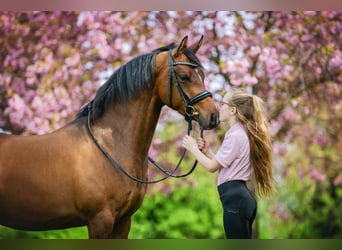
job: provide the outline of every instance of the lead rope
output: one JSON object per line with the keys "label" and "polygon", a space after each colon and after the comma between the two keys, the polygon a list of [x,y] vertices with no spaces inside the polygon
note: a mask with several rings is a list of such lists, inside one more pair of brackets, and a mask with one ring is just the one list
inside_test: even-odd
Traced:
{"label": "lead rope", "polygon": [[[174,175],[180,166],[182,162],[185,157],[187,151],[185,148],[183,151],[180,159],[174,170],[171,172],[170,172],[163,168],[160,164],[155,161],[150,157],[148,157],[148,160],[156,167],[166,175],[169,177],[178,178],[186,177],[187,176],[191,174],[195,169],[197,165],[198,161],[196,160],[191,168],[188,173],[180,175]],[[190,135],[192,128],[191,124],[192,120],[189,120],[188,123],[188,128],[187,135]],[[201,138],[203,138],[203,129],[201,129],[200,134]]]}
{"label": "lead rope", "polygon": [[[102,153],[110,160],[113,165],[125,175],[129,178],[139,183],[146,184],[154,184],[162,181],[165,180],[170,177],[178,178],[187,176],[193,172],[197,164],[197,160],[196,160],[191,169],[187,174],[181,175],[178,176],[173,174],[176,172],[184,158],[186,153],[186,150],[184,150],[180,160],[175,168],[172,172],[170,172],[166,170],[153,160],[152,158],[148,157],[149,161],[164,173],[164,174],[168,175],[160,179],[152,181],[142,180],[138,178],[135,177],[127,172],[118,162],[114,160],[111,156],[100,144],[96,138],[91,128],[91,123],[90,119],[91,115],[91,107],[89,104],[88,109],[88,113],[87,122],[88,130],[93,140]],[[191,129],[191,119],[188,124],[188,136],[190,133]],[[203,136],[203,130],[201,130],[201,136]]]}

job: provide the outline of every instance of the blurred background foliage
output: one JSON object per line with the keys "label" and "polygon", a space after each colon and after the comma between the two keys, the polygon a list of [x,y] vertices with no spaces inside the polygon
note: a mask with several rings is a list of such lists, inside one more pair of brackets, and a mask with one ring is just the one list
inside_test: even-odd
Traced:
{"label": "blurred background foliage", "polygon": [[[0,132],[24,135],[47,133],[59,128],[72,119],[81,106],[92,98],[98,88],[115,69],[133,57],[172,42],[178,42],[182,36],[189,35],[190,40],[196,40],[200,35],[205,34],[205,42],[198,54],[206,69],[206,85],[217,101],[228,86],[238,86],[262,97],[266,102],[273,140],[273,149],[276,191],[270,199],[259,199],[257,217],[254,227],[254,238],[342,238],[342,135],[341,131],[342,117],[342,51],[342,12],[337,11],[261,12],[194,11],[166,12],[0,12]],[[159,184],[150,185],[143,204],[133,217],[129,238],[224,238],[221,207],[216,187],[216,174],[209,174],[198,166],[194,173],[183,179],[169,179]],[[177,162],[181,152],[180,140],[186,132],[186,125],[183,118],[170,109],[164,108],[150,150],[150,155],[171,170]],[[87,238],[87,227],[39,232],[20,231],[0,226],[0,238]],[[220,127],[212,131],[206,131],[205,136],[214,148],[218,147],[226,128]],[[181,168],[184,173],[191,167],[193,159],[187,156]],[[148,169],[151,180],[162,176],[152,166]]]}

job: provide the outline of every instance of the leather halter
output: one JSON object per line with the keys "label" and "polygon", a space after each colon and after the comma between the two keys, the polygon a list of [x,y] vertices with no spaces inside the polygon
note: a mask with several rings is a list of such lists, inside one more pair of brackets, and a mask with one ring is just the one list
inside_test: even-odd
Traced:
{"label": "leather halter", "polygon": [[185,108],[185,114],[184,116],[186,121],[190,122],[193,118],[193,116],[197,116],[199,114],[198,113],[193,106],[193,105],[202,100],[208,97],[212,97],[212,93],[206,90],[203,91],[191,98],[189,98],[182,88],[179,82],[175,73],[174,66],[179,65],[185,65],[196,68],[200,65],[188,62],[174,62],[172,56],[172,50],[169,50],[168,54],[169,66],[169,105],[171,109],[173,107],[172,102],[172,82],[174,82],[181,97],[183,101]]}
{"label": "leather halter", "polygon": [[[169,50],[168,54],[169,64],[169,105],[172,109],[172,82],[174,82],[176,86],[183,101],[185,108],[185,119],[188,123],[188,129],[187,134],[189,135],[192,129],[191,123],[193,119],[193,117],[198,115],[198,113],[193,106],[196,103],[208,97],[212,97],[212,95],[209,91],[205,90],[191,98],[188,97],[184,91],[179,83],[176,75],[174,70],[174,66],[179,65],[185,65],[196,68],[200,65],[188,62],[174,62],[172,58],[172,50]],[[180,175],[174,175],[180,166],[184,158],[186,153],[186,149],[184,149],[180,159],[178,163],[172,172],[167,171],[160,165],[150,157],[148,155],[148,160],[167,176],[160,179],[152,181],[143,180],[136,177],[127,172],[116,160],[112,158],[110,154],[102,147],[97,139],[94,134],[91,128],[91,112],[92,108],[90,103],[88,106],[88,111],[87,126],[90,134],[93,140],[102,153],[109,159],[114,166],[130,179],[139,183],[146,184],[152,184],[160,182],[170,177],[179,178],[187,176],[193,172],[197,165],[198,161],[196,160],[188,173]],[[203,130],[201,130],[201,137],[203,137]]]}

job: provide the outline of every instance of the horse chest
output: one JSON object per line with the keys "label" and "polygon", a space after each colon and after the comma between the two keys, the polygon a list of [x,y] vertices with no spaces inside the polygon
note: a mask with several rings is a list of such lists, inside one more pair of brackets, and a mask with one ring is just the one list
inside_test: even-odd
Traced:
{"label": "horse chest", "polygon": [[142,184],[138,184],[138,185],[134,184],[124,189],[119,192],[117,192],[115,198],[112,200],[115,202],[114,206],[115,206],[120,215],[119,214],[120,217],[127,213],[132,214],[140,207],[143,201],[146,191],[146,185]]}

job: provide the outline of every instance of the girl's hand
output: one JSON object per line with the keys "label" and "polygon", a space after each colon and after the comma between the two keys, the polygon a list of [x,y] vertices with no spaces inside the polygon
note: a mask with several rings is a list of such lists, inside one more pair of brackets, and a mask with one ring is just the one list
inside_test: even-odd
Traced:
{"label": "girl's hand", "polygon": [[196,150],[198,148],[197,143],[195,139],[188,135],[187,135],[183,138],[182,145],[183,147],[189,151],[193,153],[195,149]]}
{"label": "girl's hand", "polygon": [[[204,167],[210,172],[214,172],[221,168],[219,163],[218,163],[204,139],[200,139],[196,141],[195,139],[188,135],[186,135],[183,139],[182,143],[183,147],[193,154],[198,161]],[[200,151],[200,147],[203,150],[208,150],[208,155],[207,155],[203,152]]]}
{"label": "girl's hand", "polygon": [[205,154],[207,154],[207,153],[209,149],[209,148],[205,139],[203,138],[198,138],[197,141],[198,148]]}

